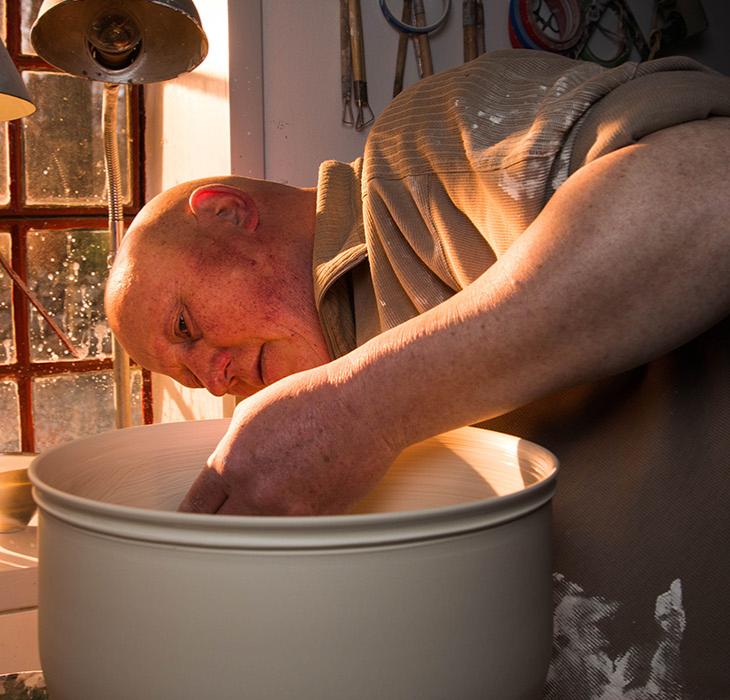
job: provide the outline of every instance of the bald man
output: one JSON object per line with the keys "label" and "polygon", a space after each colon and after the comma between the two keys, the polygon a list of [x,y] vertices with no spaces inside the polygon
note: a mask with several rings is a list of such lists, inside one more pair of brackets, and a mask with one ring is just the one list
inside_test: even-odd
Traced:
{"label": "bald man", "polygon": [[[144,366],[169,375],[188,386],[248,396],[302,370],[320,369],[275,387],[240,408],[233,428],[185,507],[213,511],[320,512],[345,508],[379,477],[391,457],[408,444],[434,433],[501,414],[560,389],[636,366],[684,342],[722,317],[727,290],[722,262],[725,242],[727,120],[694,118],[697,101],[704,116],[727,111],[726,80],[685,59],[665,59],[636,67],[632,64],[611,71],[538,52],[499,52],[421,83],[394,102],[373,130],[365,165],[324,164],[319,191],[233,176],[182,184],[158,196],[141,211],[128,233],[107,285],[107,309],[112,328],[133,357]],[[442,139],[482,136],[485,142],[469,144],[464,171],[429,194],[440,208],[426,224],[438,231],[445,259],[420,270],[399,248],[398,229],[425,225],[410,211],[420,206],[413,191],[389,191],[389,177],[407,179],[391,162],[419,147],[418,118],[424,135],[435,117],[455,123]],[[282,435],[267,424],[256,448],[274,439],[278,451],[264,468],[233,466],[232,455],[250,450],[243,425],[263,406],[285,419],[299,466],[293,479]],[[680,122],[634,142],[636,132],[656,127],[657,116],[629,114],[648,123],[603,126],[624,101],[649,88],[661,96],[667,75],[676,82],[671,116],[660,115],[658,126]],[[325,267],[342,264],[343,250],[354,271],[349,280],[340,268],[329,285],[354,285],[352,303],[367,310],[356,318],[332,323]],[[496,85],[505,66],[516,74],[515,85],[537,93],[512,105],[524,108],[502,128],[504,107],[483,96],[483,85]],[[528,160],[521,172],[509,165],[526,148],[534,149],[555,132],[562,135],[548,165]],[[474,188],[476,158],[495,159],[499,190],[481,174]],[[365,436],[359,447],[346,419],[339,430],[333,424],[354,411]],[[584,164],[568,177],[567,166],[585,132]],[[434,156],[417,152],[410,169],[444,167]],[[601,129],[621,132],[630,145],[604,144]],[[349,218],[358,203],[361,178],[366,180],[364,217]],[[454,231],[478,240],[457,257]],[[404,242],[412,248],[434,244],[418,231]],[[336,216],[345,231],[345,245],[330,234]],[[408,274],[423,280],[399,280],[398,299],[389,278]],[[688,245],[689,234],[702,226],[702,245]],[[482,119],[496,133],[484,135],[471,120]],[[404,114],[413,116],[409,138],[403,136]],[[595,93],[578,112],[575,105],[591,89]],[[562,123],[537,129],[536,124],[548,118]],[[456,158],[443,144],[447,166]],[[444,108],[449,88],[457,96]],[[374,315],[372,293],[382,306]],[[432,253],[416,250],[416,259]],[[350,437],[340,444],[341,429]]]}
{"label": "bald man", "polygon": [[[181,507],[194,512],[304,515],[343,512],[379,479],[397,454],[409,444],[450,429],[491,419],[486,425],[538,441],[557,452],[563,473],[555,502],[557,570],[565,598],[589,611],[594,629],[563,611],[563,644],[555,653],[550,697],[608,697],[618,681],[612,660],[626,659],[625,687],[647,691],[630,697],[675,698],[684,686],[709,699],[728,680],[717,642],[728,638],[727,614],[718,615],[730,563],[713,555],[730,528],[725,504],[730,492],[727,476],[730,359],[727,315],[730,304],[730,81],[686,59],[674,58],[607,69],[537,52],[497,52],[419,83],[396,99],[374,125],[364,157],[351,164],[323,163],[315,190],[232,176],[185,183],[153,199],[134,220],[111,272],[106,299],[110,326],[138,362],[188,385],[247,396]],[[622,609],[609,634],[598,622]],[[693,625],[685,627],[684,601],[690,601]],[[675,659],[657,671],[657,658]],[[679,651],[692,648],[690,663]]]}
{"label": "bald man", "polygon": [[138,216],[126,236],[107,286],[109,317],[121,342],[140,365],[170,376],[186,386],[207,388],[213,395],[234,394],[245,397],[287,375],[326,363],[330,358],[315,308],[311,267],[316,192],[260,181],[226,178],[176,186],[152,200]]}

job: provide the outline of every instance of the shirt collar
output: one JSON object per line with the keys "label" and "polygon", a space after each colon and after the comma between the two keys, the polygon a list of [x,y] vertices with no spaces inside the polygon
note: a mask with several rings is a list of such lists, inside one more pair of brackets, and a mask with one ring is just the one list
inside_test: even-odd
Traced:
{"label": "shirt collar", "polygon": [[346,284],[342,284],[344,274],[367,258],[362,212],[361,185],[362,159],[358,159],[349,164],[336,161],[325,161],[319,168],[316,218],[313,255],[313,276],[315,301],[330,352],[335,358],[355,348],[354,321],[351,298]]}

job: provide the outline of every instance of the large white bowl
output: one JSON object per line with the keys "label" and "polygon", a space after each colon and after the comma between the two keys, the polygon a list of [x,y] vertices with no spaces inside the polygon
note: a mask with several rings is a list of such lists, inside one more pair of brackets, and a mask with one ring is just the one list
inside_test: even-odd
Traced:
{"label": "large white bowl", "polygon": [[30,470],[40,514],[39,597],[40,655],[52,700],[184,700],[250,698],[254,700],[503,700],[540,697],[551,650],[551,595],[550,502],[555,486],[557,460],[545,449],[515,437],[466,427],[412,446],[400,456],[377,489],[349,515],[317,517],[210,516],[176,513],[176,506],[226,428],[227,420],[154,425],[111,432],[65,444],[36,457]]}

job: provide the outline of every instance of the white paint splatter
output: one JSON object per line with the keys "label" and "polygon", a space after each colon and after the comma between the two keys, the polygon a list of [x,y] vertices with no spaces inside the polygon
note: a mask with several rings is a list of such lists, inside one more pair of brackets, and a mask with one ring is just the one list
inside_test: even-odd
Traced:
{"label": "white paint splatter", "polygon": [[[516,201],[528,199],[535,197],[542,191],[542,180],[539,176],[539,173],[530,172],[529,168],[521,177],[512,176],[506,169],[500,172],[499,186],[509,197]],[[540,167],[538,163],[536,167]]]}
{"label": "white paint splatter", "polygon": [[42,673],[38,673],[30,672],[24,679],[24,685],[25,689],[41,689],[45,688],[45,681],[44,677]]}
{"label": "white paint splatter", "polygon": [[566,76],[562,76],[555,82],[554,87],[554,95],[559,96],[563,94],[567,91],[569,86],[569,82]]}
{"label": "white paint splatter", "polygon": [[551,182],[552,189],[555,191],[566,181],[569,173],[571,153],[570,149],[565,148],[561,151],[558,162],[559,166]]}
{"label": "white paint splatter", "polygon": [[645,649],[633,645],[625,650],[612,650],[603,629],[620,611],[620,603],[597,596],[588,596],[581,587],[557,573],[553,576],[557,598],[554,613],[554,651],[548,678],[548,691],[545,697],[555,700],[565,697],[577,697],[578,692],[588,700],[686,700],[678,674],[680,666],[680,646],[686,625],[686,617],[682,603],[682,591],[680,578],[672,581],[669,590],[657,596],[654,617],[663,632],[650,659]]}
{"label": "white paint splatter", "polygon": [[500,180],[499,184],[501,189],[507,193],[512,199],[516,200],[520,198],[521,188],[521,184],[519,180],[513,177],[506,171],[502,171],[500,175]]}

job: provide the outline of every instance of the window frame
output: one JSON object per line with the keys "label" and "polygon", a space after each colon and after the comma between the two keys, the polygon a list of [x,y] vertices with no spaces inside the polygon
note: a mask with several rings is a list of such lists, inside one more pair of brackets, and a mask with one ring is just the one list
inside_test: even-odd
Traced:
{"label": "window frame", "polygon": [[[27,283],[27,234],[30,229],[109,229],[107,206],[39,205],[24,204],[25,191],[23,149],[23,119],[7,122],[8,136],[9,180],[10,201],[8,205],[0,207],[0,228],[11,235],[11,265],[15,272]],[[0,366],[0,380],[11,380],[17,383],[18,393],[21,452],[36,452],[32,392],[34,378],[65,374],[77,374],[113,369],[112,357],[44,362],[31,361],[29,302],[17,285],[12,284],[13,325],[15,336],[15,362]],[[129,113],[128,137],[130,144],[130,186],[131,202],[123,208],[125,228],[142,206],[145,187],[144,99],[142,86],[127,85]],[[21,2],[6,2],[6,47],[19,72],[28,71],[64,74],[37,56],[22,54],[21,47]],[[151,374],[146,370],[142,370],[142,417],[145,424],[153,423]]]}

